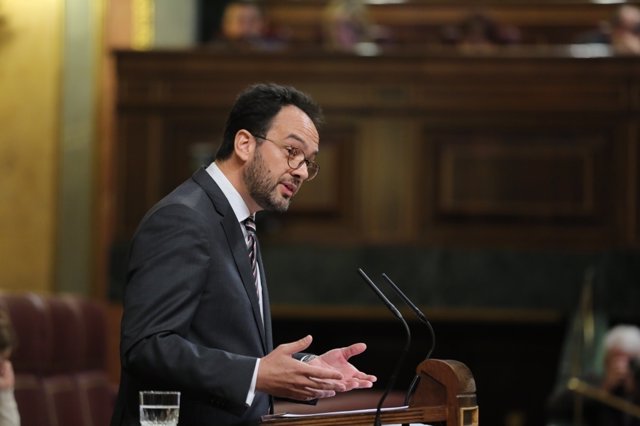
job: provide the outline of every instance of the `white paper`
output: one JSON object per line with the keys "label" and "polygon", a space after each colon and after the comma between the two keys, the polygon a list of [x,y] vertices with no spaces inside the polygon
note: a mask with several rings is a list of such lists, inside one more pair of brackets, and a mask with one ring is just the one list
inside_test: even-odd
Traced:
{"label": "white paper", "polygon": [[[308,417],[320,415],[325,416],[357,414],[376,414],[376,408],[371,408],[369,409],[352,410],[344,411],[337,411],[318,413],[299,414],[291,413],[286,413],[274,414],[273,417],[296,418]],[[392,407],[382,408],[381,412],[384,413],[389,412],[400,411],[408,408],[410,406],[400,406],[398,407]]]}

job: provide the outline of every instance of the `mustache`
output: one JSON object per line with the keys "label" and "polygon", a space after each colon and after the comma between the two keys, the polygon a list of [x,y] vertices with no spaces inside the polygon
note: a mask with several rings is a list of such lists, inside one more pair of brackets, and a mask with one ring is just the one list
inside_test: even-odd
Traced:
{"label": "mustache", "polygon": [[299,189],[303,181],[299,178],[298,177],[295,177],[291,178],[286,178],[279,180],[278,184],[283,184],[288,185],[295,186],[296,189]]}

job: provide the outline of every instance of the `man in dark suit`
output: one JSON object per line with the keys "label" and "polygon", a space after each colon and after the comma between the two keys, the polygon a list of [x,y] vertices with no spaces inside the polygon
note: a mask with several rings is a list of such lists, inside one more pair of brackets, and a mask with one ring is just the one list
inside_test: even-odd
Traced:
{"label": "man in dark suit", "polygon": [[264,210],[285,211],[303,182],[314,177],[319,171],[315,159],[319,146],[318,125],[322,119],[320,108],[306,95],[291,87],[263,84],[250,87],[238,97],[227,120],[223,141],[213,164],[200,170],[151,209],[143,219],[132,241],[121,331],[121,383],[111,425],[139,425],[138,392],[142,390],[176,390],[181,392],[180,426],[256,424],[272,405],[271,396],[304,401],[333,396],[337,392],[371,387],[376,378],[361,372],[348,362],[350,357],[362,353],[367,347],[362,343],[332,350],[315,358],[300,354],[311,344],[311,336],[273,348],[267,283],[257,245],[253,244],[252,221],[257,211]]}

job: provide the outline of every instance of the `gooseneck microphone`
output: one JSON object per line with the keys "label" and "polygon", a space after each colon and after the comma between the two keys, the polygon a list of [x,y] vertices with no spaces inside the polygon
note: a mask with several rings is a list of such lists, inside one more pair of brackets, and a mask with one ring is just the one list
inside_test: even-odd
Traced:
{"label": "gooseneck microphone", "polygon": [[[384,272],[382,276],[403,301],[406,304],[411,308],[421,322],[426,325],[429,331],[431,339],[431,346],[425,358],[425,361],[429,359],[435,348],[436,340],[434,331],[429,321],[423,313],[405,294]],[[405,405],[408,405],[409,401],[419,382],[420,376],[416,374],[410,385],[405,400]]]}
{"label": "gooseneck microphone", "polygon": [[358,272],[364,280],[385,305],[401,322],[406,332],[406,340],[405,345],[398,359],[390,377],[384,392],[379,401],[376,410],[374,425],[379,426],[381,425],[381,414],[382,406],[386,398],[396,381],[397,376],[401,366],[409,350],[411,342],[411,333],[408,325],[399,311],[373,282],[361,268],[359,268]]}

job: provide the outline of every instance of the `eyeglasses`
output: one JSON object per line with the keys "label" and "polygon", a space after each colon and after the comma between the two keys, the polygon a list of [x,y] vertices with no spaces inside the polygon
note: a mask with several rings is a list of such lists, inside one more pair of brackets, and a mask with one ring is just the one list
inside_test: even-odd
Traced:
{"label": "eyeglasses", "polygon": [[306,180],[309,181],[313,179],[317,176],[319,170],[319,166],[316,162],[307,159],[304,153],[301,149],[288,145],[283,145],[275,141],[262,136],[253,135],[254,137],[260,139],[271,142],[287,151],[287,159],[288,165],[291,169],[296,170],[300,168],[304,163],[306,166],[308,176]]}

